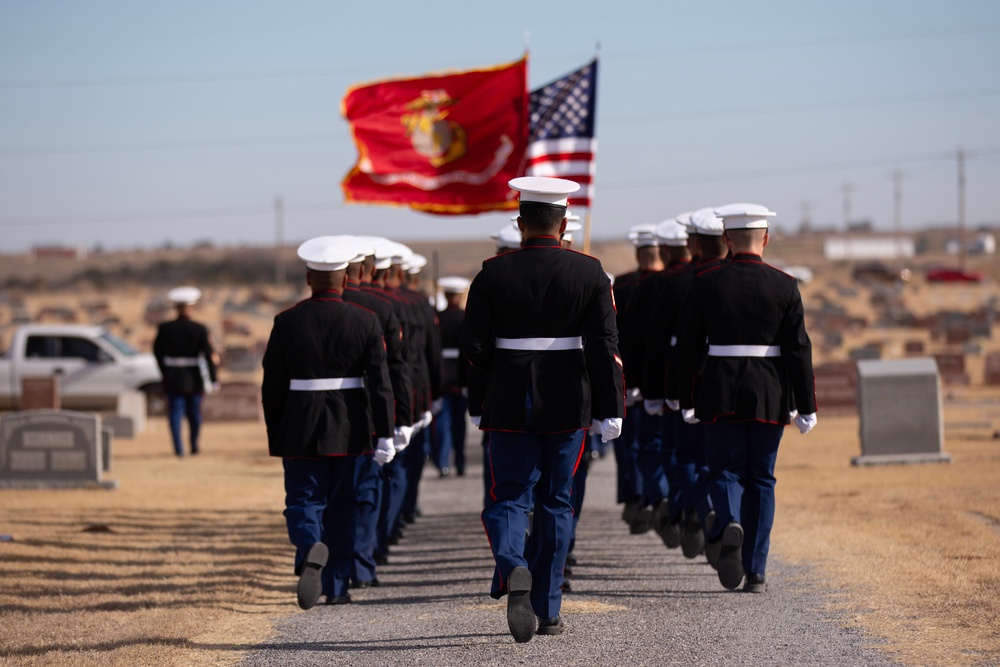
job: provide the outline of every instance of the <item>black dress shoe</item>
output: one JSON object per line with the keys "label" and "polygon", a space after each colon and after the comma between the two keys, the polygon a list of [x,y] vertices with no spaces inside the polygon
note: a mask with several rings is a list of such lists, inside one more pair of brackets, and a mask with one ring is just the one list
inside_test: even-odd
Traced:
{"label": "black dress shoe", "polygon": [[759,574],[751,573],[746,575],[746,580],[743,589],[744,592],[755,593],[762,593],[766,592],[767,588],[766,582],[764,574]]}
{"label": "black dress shoe", "polygon": [[652,526],[653,512],[653,508],[648,507],[637,508],[630,523],[630,534],[644,534],[649,531]]}
{"label": "black dress shoe", "polygon": [[538,624],[536,634],[541,635],[557,635],[562,633],[565,628],[564,624],[560,616],[552,619],[541,619]]}
{"label": "black dress shoe", "polygon": [[348,592],[344,594],[339,596],[328,597],[326,601],[326,605],[337,605],[350,604],[352,600]]}
{"label": "black dress shoe", "polygon": [[531,640],[536,630],[536,617],[531,605],[530,596],[532,581],[532,576],[529,570],[522,566],[515,566],[508,575],[507,582],[508,599],[507,604],[507,618],[509,630],[517,643],[525,643]]}
{"label": "black dress shoe", "polygon": [[731,522],[724,529],[721,538],[718,565],[718,574],[720,582],[726,589],[731,590],[736,588],[742,583],[744,576],[742,561],[743,530],[739,523]]}
{"label": "black dress shoe", "polygon": [[683,555],[688,559],[692,559],[701,554],[705,547],[705,538],[700,521],[695,512],[689,512],[681,524],[682,533],[680,538]]}
{"label": "black dress shoe", "polygon": [[297,600],[301,609],[309,609],[316,604],[322,592],[322,582],[321,577],[322,569],[327,563],[329,552],[325,544],[319,542],[312,545],[300,567],[299,580],[297,586]]}
{"label": "black dress shoe", "polygon": [[380,584],[379,579],[375,578],[371,580],[359,580],[351,584],[351,588],[362,589],[373,587],[378,587]]}
{"label": "black dress shoe", "polygon": [[572,587],[569,579],[564,578],[560,588],[563,593],[570,592],[572,591]]}
{"label": "black dress shoe", "polygon": [[578,564],[578,562],[576,558],[572,554],[568,554],[566,558],[566,565],[570,566],[574,566]]}

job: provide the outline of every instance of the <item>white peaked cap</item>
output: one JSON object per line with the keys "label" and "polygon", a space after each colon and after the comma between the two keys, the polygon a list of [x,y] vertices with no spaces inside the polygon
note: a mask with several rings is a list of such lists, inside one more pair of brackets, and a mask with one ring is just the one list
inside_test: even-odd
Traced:
{"label": "white peaked cap", "polygon": [[405,260],[402,267],[409,273],[414,274],[419,273],[422,268],[427,265],[428,261],[426,257],[415,253]]}
{"label": "white peaked cap", "polygon": [[297,251],[298,256],[305,262],[307,267],[313,270],[327,272],[345,269],[350,261],[358,255],[358,244],[355,238],[350,236],[321,236],[309,240],[300,245]]}
{"label": "white peaked cap", "polygon": [[374,256],[374,246],[379,237],[365,236],[356,236],[355,238],[358,244],[358,255],[350,261],[353,263],[363,261],[366,256]]}
{"label": "white peaked cap", "polygon": [[168,293],[167,298],[171,303],[181,305],[194,305],[201,297],[202,293],[199,288],[191,286],[182,286],[171,289]]}
{"label": "white peaked cap", "polygon": [[579,215],[571,212],[567,209],[565,217],[569,223],[577,222],[581,219]]}
{"label": "white peaked cap", "polygon": [[722,218],[716,216],[714,208],[708,207],[696,211],[691,214],[691,231],[697,234],[705,236],[722,236],[724,231]]}
{"label": "white peaked cap", "polygon": [[463,293],[469,288],[471,281],[466,278],[457,276],[446,276],[438,279],[437,284],[440,290],[445,293],[451,293],[456,294]]}
{"label": "white peaked cap", "polygon": [[394,264],[401,264],[413,254],[411,249],[404,245],[384,238],[379,238],[375,240],[374,246],[375,268],[380,269],[385,269]]}
{"label": "white peaked cap", "polygon": [[582,230],[582,226],[579,222],[567,221],[566,227],[565,229],[565,233],[570,233]]}
{"label": "white peaked cap", "polygon": [[505,226],[497,233],[490,236],[497,241],[497,245],[502,248],[517,249],[521,248],[522,239],[522,235],[520,231],[514,227],[509,226]]}
{"label": "white peaked cap", "polygon": [[508,183],[509,187],[520,192],[519,198],[520,202],[536,202],[562,206],[568,206],[568,195],[578,191],[581,186],[575,182],[565,179],[546,177],[520,177],[512,179]]}
{"label": "white peaked cap", "polygon": [[659,245],[659,239],[656,233],[656,225],[650,224],[640,224],[631,227],[628,234],[628,239],[638,248],[657,246]]}
{"label": "white peaked cap", "polygon": [[768,229],[768,218],[777,214],[764,206],[747,203],[735,203],[715,208],[714,213],[724,221],[725,230],[750,229]]}
{"label": "white peaked cap", "polygon": [[693,232],[691,221],[692,212],[685,212],[676,216],[675,220],[684,227],[689,234]]}
{"label": "white peaked cap", "polygon": [[656,234],[663,244],[667,246],[679,247],[686,246],[688,237],[688,232],[686,226],[678,222],[676,218],[671,218],[656,225]]}

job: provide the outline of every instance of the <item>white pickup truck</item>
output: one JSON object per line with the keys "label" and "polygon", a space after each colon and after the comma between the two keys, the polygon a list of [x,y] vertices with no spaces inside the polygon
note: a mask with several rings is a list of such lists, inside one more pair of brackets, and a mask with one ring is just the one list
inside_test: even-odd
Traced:
{"label": "white pickup truck", "polygon": [[115,406],[118,394],[127,390],[141,390],[148,394],[160,392],[161,375],[152,354],[138,352],[129,345],[98,326],[76,325],[22,325],[14,332],[10,347],[0,358],[0,409],[19,410],[22,378],[58,375],[62,408],[81,410],[100,410]]}

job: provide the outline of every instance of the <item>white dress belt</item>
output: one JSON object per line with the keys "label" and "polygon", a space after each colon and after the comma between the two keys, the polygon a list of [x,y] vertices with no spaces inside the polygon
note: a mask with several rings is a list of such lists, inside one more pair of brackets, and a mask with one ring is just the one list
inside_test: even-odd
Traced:
{"label": "white dress belt", "polygon": [[199,364],[199,358],[195,357],[177,357],[165,356],[163,359],[164,366],[171,367],[197,367]]}
{"label": "white dress belt", "polygon": [[555,351],[583,349],[583,340],[579,335],[572,337],[548,338],[496,338],[496,348],[501,349],[528,351]]}
{"label": "white dress belt", "polygon": [[779,357],[781,353],[780,346],[768,345],[709,345],[708,355],[718,357]]}
{"label": "white dress belt", "polygon": [[295,391],[318,391],[335,390],[356,389],[365,388],[364,377],[348,377],[346,378],[293,379],[290,380],[290,390]]}
{"label": "white dress belt", "polygon": [[458,348],[442,348],[442,359],[458,359],[460,355],[460,352]]}

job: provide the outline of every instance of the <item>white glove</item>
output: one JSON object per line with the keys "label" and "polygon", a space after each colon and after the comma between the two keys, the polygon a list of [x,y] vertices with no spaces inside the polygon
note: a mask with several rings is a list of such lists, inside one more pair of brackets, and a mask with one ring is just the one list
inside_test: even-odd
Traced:
{"label": "white glove", "polygon": [[817,417],[815,413],[810,413],[812,414],[799,415],[794,418],[795,423],[801,434],[805,435],[815,427],[817,423]]}
{"label": "white glove", "polygon": [[414,430],[414,426],[397,426],[394,430],[393,442],[396,453],[403,451],[409,443]]}
{"label": "white glove", "polygon": [[432,401],[431,412],[435,415],[439,414],[443,409],[444,403],[443,398],[439,398]]}
{"label": "white glove", "polygon": [[625,406],[630,407],[643,398],[641,392],[638,388],[632,388],[625,391]]}
{"label": "white glove", "polygon": [[622,418],[608,418],[603,420],[592,420],[592,427],[600,432],[601,436],[602,442],[608,442],[621,436],[622,422]]}
{"label": "white glove", "polygon": [[664,403],[662,399],[644,399],[643,406],[647,414],[656,416],[657,415],[663,415]]}
{"label": "white glove", "polygon": [[430,426],[433,420],[433,413],[428,410],[423,413],[420,420],[421,424],[421,428],[426,428]]}
{"label": "white glove", "polygon": [[669,399],[665,399],[665,403],[666,407],[670,409],[671,411],[676,412],[680,410],[679,400]]}
{"label": "white glove", "polygon": [[392,438],[378,438],[377,445],[374,456],[376,463],[381,466],[391,461],[395,455],[395,449]]}
{"label": "white glove", "polygon": [[477,428],[480,426],[482,418],[481,416],[471,416],[470,414],[470,420],[473,425]]}
{"label": "white glove", "polygon": [[695,409],[682,409],[682,414],[684,421],[689,424],[696,424],[701,422],[695,415]]}

